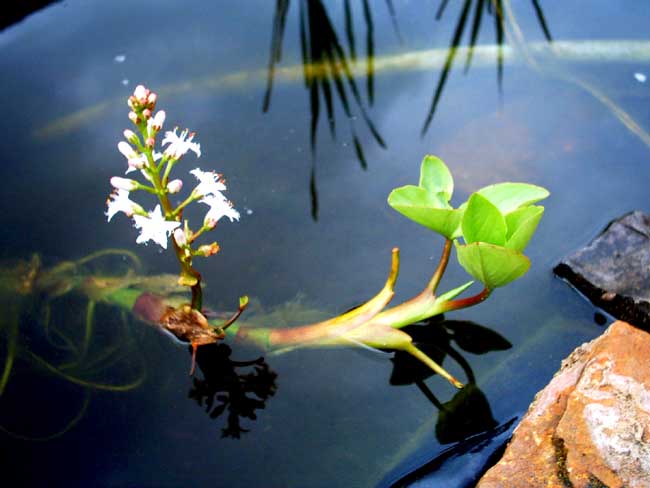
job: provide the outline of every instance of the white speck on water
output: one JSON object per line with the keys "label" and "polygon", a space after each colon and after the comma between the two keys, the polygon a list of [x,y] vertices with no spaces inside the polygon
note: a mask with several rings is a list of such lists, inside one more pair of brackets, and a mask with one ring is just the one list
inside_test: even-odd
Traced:
{"label": "white speck on water", "polygon": [[117,63],[122,63],[126,60],[126,56],[123,54],[119,54],[114,57],[114,61]]}
{"label": "white speck on water", "polygon": [[127,79],[122,79],[121,82],[122,85],[127,86],[129,84],[129,80]]}
{"label": "white speck on water", "polygon": [[245,208],[245,211],[246,215],[251,215],[253,214],[253,210],[249,208]]}
{"label": "white speck on water", "polygon": [[635,72],[634,74],[634,78],[639,82],[641,83],[645,83],[647,79],[646,75],[643,73],[639,72]]}

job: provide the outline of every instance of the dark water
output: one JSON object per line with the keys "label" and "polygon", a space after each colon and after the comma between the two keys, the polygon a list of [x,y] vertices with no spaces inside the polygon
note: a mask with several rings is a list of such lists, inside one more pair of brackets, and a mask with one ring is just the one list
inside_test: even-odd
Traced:
{"label": "dark water", "polygon": [[[536,65],[519,59],[475,56],[466,75],[464,54],[459,54],[445,77],[441,68],[415,69],[399,62],[390,70],[377,65],[383,57],[449,46],[458,32],[463,46],[470,41],[477,5],[483,9],[475,45],[513,44],[511,21],[496,22],[485,2],[471,2],[463,21],[463,4],[450,2],[436,21],[439,2],[371,2],[349,1],[354,36],[346,34],[345,2],[293,1],[282,2],[62,2],[51,5],[0,32],[0,63],[3,142],[0,147],[2,258],[15,261],[39,252],[48,266],[105,248],[123,248],[138,252],[148,273],[176,272],[173,256],[156,247],[135,245],[136,230],[120,215],[107,225],[103,214],[109,178],[122,172],[124,161],[115,146],[128,122],[125,99],[139,82],[160,92],[159,107],[167,110],[168,124],[196,129],[203,157],[186,156],[177,175],[198,165],[225,173],[231,198],[243,215],[240,223],[220,223],[216,236],[223,251],[197,265],[207,281],[205,302],[216,309],[233,309],[240,295],[249,294],[267,311],[282,306],[291,325],[324,313],[340,313],[371,297],[385,280],[391,247],[400,246],[403,261],[394,301],[406,300],[425,286],[443,242],[391,210],[385,200],[392,188],[417,181],[420,159],[429,152],[444,158],[457,180],[457,204],[482,185],[505,180],[530,181],[551,189],[544,219],[527,252],[533,263],[530,273],[477,307],[447,316],[487,327],[513,347],[496,350],[490,340],[470,353],[456,346],[479,387],[462,396],[440,378],[394,380],[392,356],[351,348],[294,351],[265,357],[265,368],[228,363],[257,359],[260,352],[236,343],[201,356],[197,385],[187,376],[190,357],[184,346],[107,306],[98,305],[83,366],[66,365],[66,339],[44,333],[45,301],[40,297],[3,296],[2,355],[18,323],[19,348],[0,405],[0,439],[1,479],[32,486],[385,486],[428,462],[429,486],[466,486],[483,469],[511,426],[573,348],[603,331],[593,320],[595,310],[550,273],[559,259],[594,236],[608,221],[632,209],[648,210],[649,148],[612,110],[613,103],[635,120],[642,132],[650,127],[649,82],[639,82],[634,73],[650,75],[647,58],[625,57],[601,63],[538,58]],[[650,9],[645,2],[545,2],[519,2],[513,8],[526,42],[646,39]],[[353,44],[360,72],[342,82],[344,97],[330,78],[331,110],[328,114],[325,84],[304,86],[300,41],[301,14],[305,23],[312,62],[340,48],[350,66]],[[51,324],[75,344],[81,344],[88,304],[83,298],[66,295],[51,301]],[[453,260],[441,286],[448,289],[467,280]],[[270,57],[282,49],[270,93],[267,75]],[[449,358],[444,365],[465,381],[468,371]],[[364,68],[368,54],[375,54],[376,71],[369,81]],[[68,377],[55,376],[37,357],[60,366]],[[235,407],[220,412],[221,394]],[[309,91],[319,90],[318,113]],[[445,343],[445,334],[423,340]],[[205,399],[217,396],[207,414]]]}

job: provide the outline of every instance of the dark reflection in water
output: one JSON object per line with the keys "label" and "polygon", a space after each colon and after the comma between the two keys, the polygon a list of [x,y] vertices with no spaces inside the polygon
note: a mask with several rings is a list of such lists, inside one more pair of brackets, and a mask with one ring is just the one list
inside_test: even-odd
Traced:
{"label": "dark reflection in water", "polygon": [[210,418],[215,419],[222,415],[227,409],[227,425],[222,430],[222,437],[240,438],[241,434],[250,431],[241,426],[240,419],[245,418],[252,420],[257,418],[256,410],[264,409],[267,399],[275,394],[277,387],[276,382],[277,374],[270,369],[263,357],[248,361],[234,361],[230,358],[232,349],[224,343],[205,345],[197,349],[196,361],[203,375],[203,379],[193,378],[193,384],[189,394],[189,398],[196,400],[200,407],[204,407]]}
{"label": "dark reflection in water", "polygon": [[[354,120],[358,111],[378,146],[385,148],[386,144],[367,111],[366,104],[372,105],[374,98],[374,25],[370,3],[366,0],[362,1],[363,13],[366,30],[366,101],[364,101],[351,67],[357,58],[356,36],[354,30],[353,12],[349,0],[344,2],[344,17],[347,47],[345,48],[322,0],[299,0],[299,28],[305,87],[309,93],[309,99],[311,116],[310,133],[310,143],[312,151],[312,167],[310,179],[311,210],[314,220],[318,218],[318,204],[314,156],[316,147],[317,131],[321,113],[321,99],[325,104],[325,113],[332,138],[336,138],[336,121],[334,101],[337,97],[348,121],[357,158],[363,170],[367,168],[367,163],[362,145],[356,131]],[[290,4],[290,0],[277,0],[272,33],[267,85],[263,107],[264,112],[269,110],[276,64],[281,61],[283,40],[287,15]],[[395,18],[392,2],[387,0],[389,11],[393,19]]]}
{"label": "dark reflection in water", "polygon": [[[318,193],[316,179],[315,155],[318,129],[323,103],[331,137],[336,140],[336,117],[334,103],[337,98],[349,123],[352,141],[357,159],[364,170],[368,167],[362,144],[355,126],[356,113],[360,114],[374,140],[381,148],[386,148],[386,143],[366,109],[373,104],[375,97],[374,80],[375,30],[371,5],[368,0],[360,0],[365,30],[365,100],[362,94],[353,68],[357,62],[357,37],[355,32],[354,11],[350,0],[345,0],[343,7],[345,38],[344,44],[323,0],[298,0],[300,42],[302,57],[304,83],[309,95],[310,121],[310,144],[312,152],[312,165],[310,179],[311,213],[314,220],[318,219]],[[447,56],[441,70],[421,132],[423,136],[430,127],[464,35],[470,23],[468,46],[464,69],[465,74],[469,70],[485,13],[493,19],[496,43],[498,47],[496,68],[498,88],[501,92],[503,79],[503,48],[505,40],[505,19],[502,0],[465,0],[462,5],[450,43]],[[287,0],[276,0],[268,68],[267,84],[263,104],[263,112],[269,111],[276,67],[281,60],[286,22],[291,2]],[[531,0],[533,10],[546,39],[550,42],[552,37],[542,9],[538,0]],[[402,40],[394,6],[390,0],[385,1],[397,38]],[[439,22],[447,9],[448,0],[441,0],[434,19]]]}
{"label": "dark reflection in water", "polygon": [[452,399],[444,403],[439,400],[427,386],[423,380],[434,374],[428,367],[410,355],[399,351],[395,354],[393,371],[390,380],[391,385],[400,385],[415,384],[439,411],[436,427],[436,436],[441,445],[459,441],[471,435],[490,430],[497,425],[486,397],[476,384],[476,378],[467,360],[452,346],[452,342],[465,351],[475,354],[481,354],[493,351],[509,349],[511,345],[504,337],[492,330],[469,321],[437,320],[433,319],[423,324],[416,324],[405,327],[404,331],[410,335],[417,346],[440,365],[448,355],[462,368],[468,380],[468,384],[456,393]]}
{"label": "dark reflection in water", "polygon": [[[497,55],[497,82],[500,91],[502,89],[503,73],[503,47],[505,35],[505,19],[503,7],[503,0],[465,0],[461,9],[450,44],[447,56],[439,77],[429,109],[422,130],[422,136],[426,133],[432,121],[449,74],[451,70],[468,23],[473,8],[473,16],[467,53],[464,70],[468,71],[471,64],[473,53],[480,31],[483,18],[483,12],[486,11],[493,19],[496,43],[499,48]],[[536,17],[547,41],[551,41],[552,37],[542,9],[537,0],[531,0]],[[442,0],[436,14],[436,21],[441,19],[447,7],[448,0]]]}

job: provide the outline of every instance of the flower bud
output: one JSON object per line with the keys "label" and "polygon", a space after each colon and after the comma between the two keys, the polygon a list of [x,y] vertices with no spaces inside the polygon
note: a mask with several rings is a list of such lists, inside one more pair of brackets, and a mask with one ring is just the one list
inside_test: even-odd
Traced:
{"label": "flower bud", "polygon": [[125,172],[128,173],[137,169],[138,170],[142,170],[146,165],[146,158],[144,157],[133,157],[135,158],[128,159],[128,163],[129,169]]}
{"label": "flower bud", "polygon": [[157,99],[157,94],[153,92],[150,92],[147,98],[147,105],[151,108],[153,109],[156,103]]}
{"label": "flower bud", "polygon": [[208,257],[217,253],[220,249],[219,245],[215,242],[214,242],[209,245],[203,245],[198,248],[196,254],[201,256]]}
{"label": "flower bud", "polygon": [[140,120],[137,115],[134,111],[130,111],[128,115],[128,117],[132,122],[133,123],[137,125],[138,123],[139,125]]}
{"label": "flower bud", "polygon": [[155,139],[152,137],[148,137],[145,142],[146,146],[152,149],[155,144]]}
{"label": "flower bud", "polygon": [[133,95],[141,105],[146,103],[149,92],[143,85],[138,85],[135,89]]}
{"label": "flower bud", "polygon": [[178,245],[178,246],[183,247],[187,244],[187,240],[186,235],[183,229],[180,228],[176,228],[173,233],[174,239]]}
{"label": "flower bud", "polygon": [[111,184],[114,188],[123,190],[130,191],[137,189],[139,185],[136,181],[130,179],[118,177],[113,177],[109,180]]}
{"label": "flower bud", "polygon": [[132,131],[127,129],[123,133],[124,136],[127,141],[132,144],[136,144],[139,140],[137,135]]}
{"label": "flower bud", "polygon": [[215,228],[217,224],[217,220],[211,219],[205,219],[204,224],[204,226],[211,230]]}
{"label": "flower bud", "polygon": [[157,112],[156,113],[151,123],[152,127],[156,132],[160,130],[162,127],[164,123],[166,117],[166,113],[162,110],[161,110]]}
{"label": "flower bud", "polygon": [[142,112],[143,115],[146,120],[148,120],[151,116],[152,113],[151,110],[147,109],[144,109]]}
{"label": "flower bud", "polygon": [[137,155],[134,150],[127,142],[121,141],[118,144],[118,149],[123,156],[129,160],[137,157]]}
{"label": "flower bud", "polygon": [[183,183],[180,179],[177,179],[173,180],[167,184],[167,189],[170,194],[174,194],[179,192],[182,189]]}

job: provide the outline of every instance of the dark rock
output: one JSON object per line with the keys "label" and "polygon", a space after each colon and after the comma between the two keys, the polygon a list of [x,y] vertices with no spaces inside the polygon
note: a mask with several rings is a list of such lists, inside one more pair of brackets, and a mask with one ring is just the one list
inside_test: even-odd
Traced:
{"label": "dark rock", "polygon": [[617,318],[626,321],[646,330],[650,330],[650,216],[636,210],[610,223],[603,232],[588,245],[565,259],[553,269],[555,273],[568,281],[593,302],[597,306],[605,310]]}

